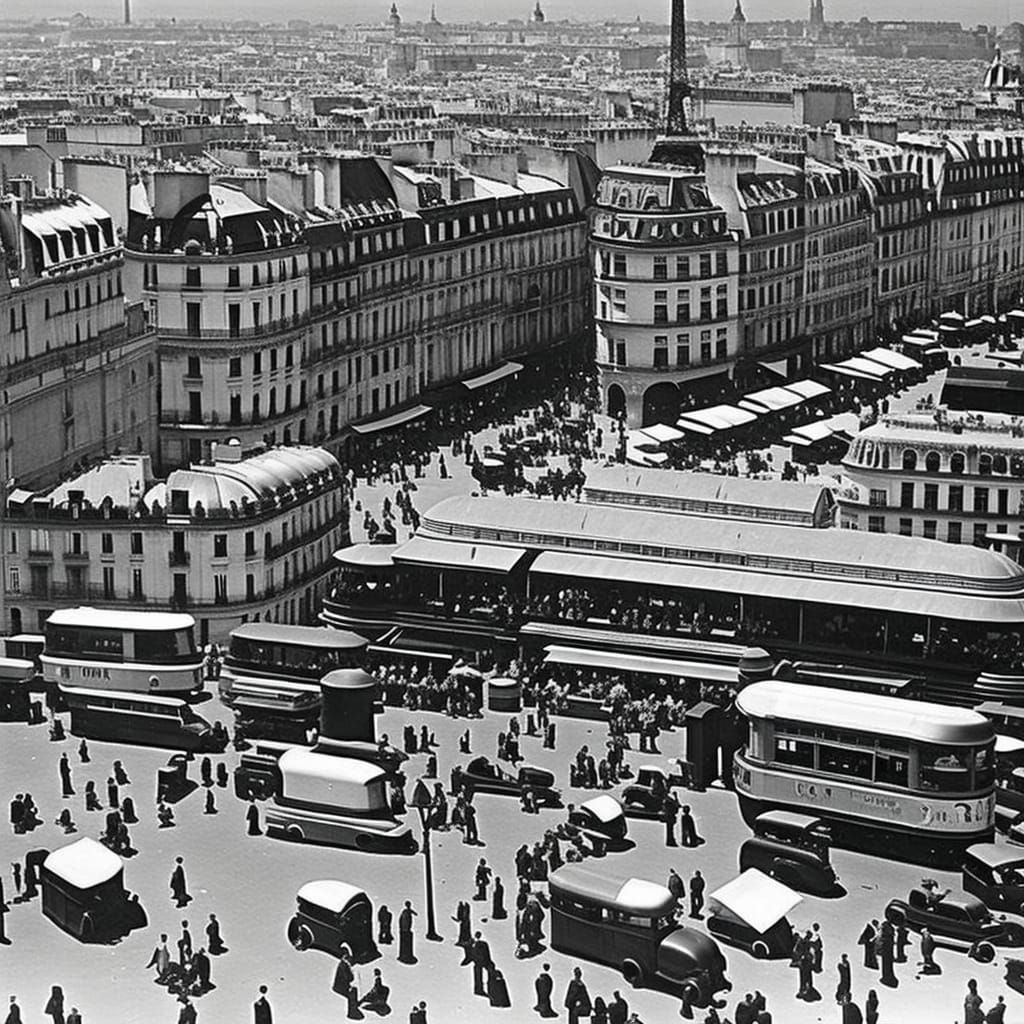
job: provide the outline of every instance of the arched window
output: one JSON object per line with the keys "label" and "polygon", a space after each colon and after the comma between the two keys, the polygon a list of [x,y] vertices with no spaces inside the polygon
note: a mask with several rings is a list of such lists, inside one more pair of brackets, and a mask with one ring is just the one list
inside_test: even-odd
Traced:
{"label": "arched window", "polygon": [[1008,469],[1007,458],[1004,454],[997,454],[993,457],[992,464],[992,469],[995,474],[1005,475]]}
{"label": "arched window", "polygon": [[890,469],[890,450],[888,447],[884,447],[882,454],[882,469]]}
{"label": "arched window", "polygon": [[1024,456],[1016,455],[1011,458],[1011,470],[1013,476],[1020,477],[1024,477]]}
{"label": "arched window", "polygon": [[917,467],[917,452],[912,449],[904,449],[902,457],[902,466],[904,471],[914,471]]}
{"label": "arched window", "polygon": [[941,461],[939,453],[935,451],[930,451],[926,454],[925,461],[925,468],[927,472],[932,473],[939,472]]}
{"label": "arched window", "polygon": [[992,456],[988,453],[984,453],[979,456],[978,467],[979,474],[984,475],[990,475],[992,471]]}
{"label": "arched window", "polygon": [[950,457],[950,472],[957,475],[962,475],[965,471],[965,454],[957,452]]}

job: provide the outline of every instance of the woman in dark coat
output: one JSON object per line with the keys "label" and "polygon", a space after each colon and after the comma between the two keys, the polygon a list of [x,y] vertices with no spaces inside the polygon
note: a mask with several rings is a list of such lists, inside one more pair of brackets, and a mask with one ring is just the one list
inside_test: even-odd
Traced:
{"label": "woman in dark coat", "polygon": [[487,992],[490,1005],[497,1008],[510,1008],[512,1004],[509,995],[507,984],[501,971],[492,965],[488,975]]}
{"label": "woman in dark coat", "polygon": [[44,1012],[52,1018],[53,1024],[65,1024],[64,1003],[64,997],[62,989],[59,985],[53,985],[51,989],[51,994],[47,1002]]}

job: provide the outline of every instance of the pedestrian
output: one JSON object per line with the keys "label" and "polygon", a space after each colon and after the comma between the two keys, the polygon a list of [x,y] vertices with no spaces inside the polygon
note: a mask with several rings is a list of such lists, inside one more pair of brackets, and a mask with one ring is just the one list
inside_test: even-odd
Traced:
{"label": "pedestrian", "polygon": [[614,990],[611,1002],[608,1005],[608,1024],[627,1024],[629,1017],[629,1009],[628,1004],[623,998],[618,990]]}
{"label": "pedestrian", "polygon": [[177,907],[182,907],[187,905],[191,901],[191,897],[188,892],[182,857],[178,856],[175,860],[175,867],[172,872],[170,880],[170,888]]}
{"label": "pedestrian", "polygon": [[12,862],[11,866],[15,890],[17,895],[20,897],[22,888],[22,870],[20,862]]}
{"label": "pedestrian", "polygon": [[475,874],[476,892],[473,898],[476,900],[486,900],[488,887],[492,872],[485,859],[481,858],[476,868]]}
{"label": "pedestrian", "polygon": [[426,1012],[426,1003],[422,1000],[418,1005],[414,1004],[410,1011],[409,1018],[409,1024],[428,1024]]}
{"label": "pedestrian", "polygon": [[[217,785],[220,788],[226,788],[228,785],[228,772],[226,764],[223,762],[218,762],[216,769]],[[217,725],[221,723],[215,723],[215,730]]]}
{"label": "pedestrian", "polygon": [[0,879],[0,945],[9,945],[10,941],[6,934],[5,915],[11,910],[6,901],[3,886],[2,879]]}
{"label": "pedestrian", "polygon": [[377,912],[378,934],[378,945],[391,944],[393,941],[392,924],[393,916],[387,905],[381,904]]}
{"label": "pedestrian", "polygon": [[850,996],[846,996],[841,1006],[841,1020],[842,1024],[863,1024],[863,1016],[858,1006],[852,1000]]}
{"label": "pedestrian", "polygon": [[220,928],[220,924],[215,914],[211,913],[209,916],[209,921],[205,929],[207,940],[207,948],[210,954],[215,956],[224,954],[228,951],[227,947],[223,944]]}
{"label": "pedestrian", "polygon": [[809,944],[813,962],[812,969],[814,973],[821,973],[823,969],[823,943],[820,931],[820,925],[816,922],[812,924],[811,936]]}
{"label": "pedestrian", "polygon": [[690,900],[690,917],[701,919],[704,902],[705,881],[700,870],[696,869],[689,882]]}
{"label": "pedestrian", "polygon": [[864,1024],[878,1024],[879,1016],[879,1000],[875,989],[870,989],[865,1003],[864,1020]]}
{"label": "pedestrian", "polygon": [[155,948],[149,962],[146,967],[156,967],[156,981],[161,984],[168,974],[171,962],[169,950],[167,946],[168,936],[165,934],[161,934],[159,943]]}
{"label": "pedestrian", "polygon": [[123,821],[128,824],[133,824],[138,822],[138,818],[136,812],[133,800],[129,795],[122,799],[121,806],[121,813]]}
{"label": "pedestrian", "polygon": [[119,809],[120,804],[119,793],[119,788],[113,777],[109,776],[107,782],[107,786],[108,804],[111,809]]}
{"label": "pedestrian", "polygon": [[372,1010],[382,1016],[386,1015],[391,1012],[388,1002],[390,991],[388,986],[384,985],[380,968],[373,968],[373,982],[370,989],[358,1000],[358,1006]]}
{"label": "pedestrian", "polygon": [[347,1019],[361,1019],[363,1015],[358,1008],[358,996],[355,985],[355,977],[351,962],[351,952],[347,944],[342,944],[339,951],[339,955],[332,986],[334,992],[341,995],[346,999],[347,1007]]}
{"label": "pedestrian", "polygon": [[488,974],[487,989],[487,995],[490,1006],[497,1008],[510,1008],[512,1004],[509,993],[507,983],[502,972],[492,964]]}
{"label": "pedestrian", "polygon": [[977,990],[977,982],[974,978],[967,981],[968,989],[964,999],[964,1024],[984,1024],[984,1014],[981,1008],[983,1000]]}
{"label": "pedestrian", "polygon": [[553,990],[553,979],[550,973],[550,964],[544,963],[540,973],[535,980],[536,1003],[533,1010],[543,1018],[550,1018],[558,1015],[551,1005],[551,997]]}
{"label": "pedestrian", "polygon": [[78,749],[78,754],[81,763],[89,763],[91,759],[87,742],[84,737],[80,742]]}
{"label": "pedestrian", "polygon": [[680,906],[685,897],[685,886],[681,877],[674,868],[670,868],[667,881],[666,886],[672,895],[678,908]]}
{"label": "pedestrian", "polygon": [[702,841],[697,832],[695,822],[689,805],[683,805],[681,809],[680,820],[680,837],[683,846],[692,847],[699,845]]}
{"label": "pedestrian", "polygon": [[476,996],[488,996],[485,980],[485,974],[493,967],[489,945],[483,938],[481,932],[477,930],[470,948],[470,959],[472,964],[473,980],[473,991]]}
{"label": "pedestrian", "polygon": [[213,789],[208,789],[206,793],[204,811],[204,815],[213,815],[218,813],[216,807]]}
{"label": "pedestrian", "polygon": [[72,1007],[66,1018],[65,1024],[82,1024],[82,1017],[80,1012],[77,1007]]}
{"label": "pedestrian", "polygon": [[895,939],[895,928],[889,920],[885,920],[881,924],[878,935],[878,943],[881,966],[880,982],[888,987],[897,987],[898,981],[894,973]]}
{"label": "pedestrian", "polygon": [[843,952],[837,965],[837,970],[839,978],[836,990],[835,997],[837,1003],[842,1005],[846,998],[852,996],[851,975],[851,966],[849,962],[847,954]]}
{"label": "pedestrian", "polygon": [[796,998],[808,1001],[815,1001],[821,997],[813,985],[813,954],[806,943],[798,964],[799,988]]}
{"label": "pedestrian", "polygon": [[63,752],[60,756],[59,763],[59,771],[62,789],[62,797],[66,798],[74,795],[75,791],[72,784],[72,780],[70,764],[68,758],[67,753]]}
{"label": "pedestrian", "polygon": [[157,809],[157,815],[159,823],[159,828],[166,828],[175,827],[175,820],[173,810],[160,800]]}
{"label": "pedestrian", "polygon": [[271,1006],[267,998],[267,992],[268,990],[266,985],[260,985],[258,990],[259,994],[253,1005],[254,1017],[254,1024],[273,1024],[273,1018]]}
{"label": "pedestrian", "polygon": [[191,967],[196,979],[197,985],[199,990],[198,994],[203,994],[213,987],[210,978],[211,966],[211,962],[202,946],[196,952],[192,960]]}
{"label": "pedestrian", "polygon": [[877,922],[869,922],[864,927],[857,941],[863,947],[863,967],[874,970],[878,968],[878,962],[875,945],[875,941],[877,937]]}
{"label": "pedestrian", "polygon": [[188,921],[181,921],[181,935],[177,943],[179,958],[179,963],[183,964],[192,957],[193,943]]}
{"label": "pedestrian", "polygon": [[204,756],[201,761],[200,766],[201,782],[203,786],[210,787],[213,785],[212,762],[210,756]]}
{"label": "pedestrian", "polygon": [[665,824],[665,844],[668,848],[677,846],[675,831],[679,808],[679,804],[674,795],[670,793],[666,793],[663,799],[662,808],[662,813]]}
{"label": "pedestrian", "polygon": [[179,1013],[178,1024],[196,1024],[197,1018],[197,1012],[188,995],[183,993],[179,998],[182,1005]]}
{"label": "pedestrian", "polygon": [[476,821],[476,811],[471,800],[466,799],[463,810],[464,820],[464,832],[463,843],[470,845],[480,845],[480,843]]}
{"label": "pedestrian", "polygon": [[580,1017],[590,1017],[592,1010],[592,1005],[588,990],[582,979],[582,970],[576,966],[573,970],[573,976],[567,988],[564,1004],[568,1012],[569,1024],[578,1024]]}
{"label": "pedestrian", "polygon": [[399,940],[399,947],[398,960],[403,963],[411,964],[417,962],[414,953],[413,917],[418,916],[412,908],[411,902],[407,900],[399,916],[398,924]]}
{"label": "pedestrian", "polygon": [[16,996],[10,995],[8,1014],[5,1020],[5,1024],[22,1024],[21,1012],[16,1000]]}
{"label": "pedestrian", "polygon": [[903,963],[907,962],[907,957],[906,950],[909,943],[909,931],[905,921],[900,921],[896,927],[896,936],[895,943],[896,949],[895,962],[899,963]]}
{"label": "pedestrian", "polygon": [[998,995],[996,1003],[987,1013],[984,1019],[986,1024],[1004,1024],[1004,1019],[1006,1008],[1003,995]]}
{"label": "pedestrian", "polygon": [[95,792],[95,782],[91,780],[86,782],[85,791],[85,803],[86,811],[97,811],[102,810],[102,806]]}
{"label": "pedestrian", "polygon": [[500,877],[495,876],[492,894],[492,910],[491,915],[493,920],[501,920],[506,919],[508,915],[504,903],[505,890]]}
{"label": "pedestrian", "polygon": [[926,926],[921,929],[920,947],[922,958],[921,964],[923,974],[934,974],[941,973],[941,969],[934,959],[935,941],[930,931]]}
{"label": "pedestrian", "polygon": [[254,798],[250,796],[246,812],[247,834],[251,836],[261,835],[260,819],[259,810]]}
{"label": "pedestrian", "polygon": [[130,781],[120,760],[114,760],[113,765],[113,777],[119,786],[129,785]]}
{"label": "pedestrian", "polygon": [[44,1013],[48,1015],[52,1018],[53,1024],[65,1024],[64,1003],[64,995],[61,986],[54,984],[51,988],[51,993],[44,1009]]}

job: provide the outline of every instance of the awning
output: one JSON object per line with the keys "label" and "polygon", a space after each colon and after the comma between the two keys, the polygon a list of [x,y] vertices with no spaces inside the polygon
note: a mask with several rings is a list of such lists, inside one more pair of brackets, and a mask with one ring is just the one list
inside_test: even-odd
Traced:
{"label": "awning", "polygon": [[780,359],[772,361],[762,361],[758,363],[759,366],[780,377],[785,378],[788,376],[788,359]]}
{"label": "awning", "polygon": [[762,934],[766,932],[803,901],[801,895],[755,868],[749,868],[739,876],[711,894],[709,900],[726,910],[730,915]]}
{"label": "awning", "polygon": [[787,575],[753,570],[725,569],[696,563],[650,561],[548,551],[539,554],[529,571],[571,578],[600,580],[604,585],[621,583],[800,601],[871,609],[982,622],[1019,622],[1024,616],[1024,601],[935,590],[911,590],[904,587],[818,576]]}
{"label": "awning", "polygon": [[469,378],[460,382],[464,387],[472,391],[482,388],[513,375],[523,370],[523,365],[517,362],[511,361],[493,370],[475,377]]}
{"label": "awning", "polygon": [[920,363],[909,357],[883,347],[878,347],[869,351],[864,352],[863,356],[874,361],[893,368],[898,371],[920,370],[922,368]]}
{"label": "awning", "polygon": [[1024,751],[1024,740],[1002,734],[997,733],[995,739],[995,753],[1005,755]]}
{"label": "awning", "polygon": [[724,430],[746,425],[755,421],[758,417],[755,412],[732,405],[723,404],[704,409],[685,412],[680,415],[679,426],[684,429],[683,425],[685,421],[696,423],[709,427],[713,430]]}
{"label": "awning", "polygon": [[666,424],[656,424],[651,426],[642,428],[638,433],[642,433],[657,443],[666,443],[679,440],[683,437],[682,432],[677,429]]}
{"label": "awning", "polygon": [[844,364],[821,364],[819,369],[855,379],[867,380],[878,383],[880,377],[876,374],[870,374],[858,371]]}
{"label": "awning", "polygon": [[1016,533],[1002,532],[993,532],[985,533],[985,540],[992,542],[1009,542],[1017,544],[1022,542],[1021,536]]}
{"label": "awning", "polygon": [[393,557],[394,562],[427,565],[440,569],[457,569],[509,573],[526,554],[525,548],[473,543],[466,543],[415,536],[395,550]]}
{"label": "awning", "polygon": [[432,411],[429,405],[420,404],[410,408],[376,420],[350,425],[351,430],[360,434],[367,435],[394,428],[406,424],[422,417]]}
{"label": "awning", "polygon": [[785,390],[793,392],[808,400],[824,396],[831,393],[832,389],[822,383],[809,378],[793,382],[785,385]]}
{"label": "awning", "polygon": [[888,376],[894,372],[894,368],[863,356],[855,356],[843,361],[840,365],[848,367],[854,370],[879,379]]}
{"label": "awning", "polygon": [[1013,309],[1006,314],[1007,317],[1012,317],[1022,319],[1024,319],[1024,310],[1018,309]]}
{"label": "awning", "polygon": [[806,445],[824,440],[832,436],[835,431],[821,420],[794,428],[791,433],[782,438],[785,443],[802,445]]}
{"label": "awning", "polygon": [[8,504],[20,505],[29,502],[34,496],[35,492],[16,488],[9,492],[7,499]]}
{"label": "awning", "polygon": [[716,432],[713,428],[692,421],[681,419],[677,421],[678,427],[684,431],[697,434],[704,436],[710,436]]}
{"label": "awning", "polygon": [[393,566],[392,555],[398,545],[386,544],[372,544],[365,543],[354,545],[335,551],[332,556],[335,561],[343,565],[367,568],[381,568]]}
{"label": "awning", "polygon": [[750,394],[739,401],[739,406],[757,414],[768,412],[780,411],[800,404],[804,401],[803,397],[784,387],[773,387]]}
{"label": "awning", "polygon": [[728,665],[660,658],[601,650],[596,650],[556,645],[546,647],[545,663],[581,666],[678,678],[691,678],[736,685],[738,681],[738,669],[736,665]]}

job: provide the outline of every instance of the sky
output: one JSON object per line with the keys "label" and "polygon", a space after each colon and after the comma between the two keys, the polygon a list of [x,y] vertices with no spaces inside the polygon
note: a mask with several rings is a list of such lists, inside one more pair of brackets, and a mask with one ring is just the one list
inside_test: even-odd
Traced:
{"label": "sky", "polygon": [[[276,0],[132,0],[137,18],[178,16],[188,18],[247,18],[270,21],[298,18],[339,23],[384,21],[391,0],[290,0],[286,5]],[[825,0],[826,19],[855,20],[863,16],[873,19],[940,20],[961,21],[966,27],[981,23],[1003,25],[1022,16],[1017,3],[1007,0],[981,0],[966,7],[958,0]],[[599,20],[640,14],[641,18],[667,23],[670,0],[540,0],[549,20]],[[77,11],[93,17],[119,19],[122,0],[0,0],[0,18],[67,16]],[[527,19],[535,0],[494,0],[483,6],[476,0],[437,0],[438,16],[442,21]],[[806,0],[744,0],[744,9],[750,21],[806,17]],[[734,0],[687,0],[688,16],[695,20],[729,20]],[[407,21],[427,20],[431,0],[398,0],[402,18]]]}

